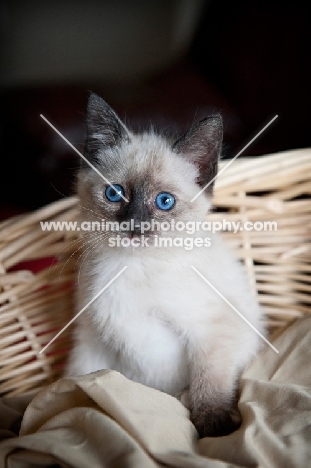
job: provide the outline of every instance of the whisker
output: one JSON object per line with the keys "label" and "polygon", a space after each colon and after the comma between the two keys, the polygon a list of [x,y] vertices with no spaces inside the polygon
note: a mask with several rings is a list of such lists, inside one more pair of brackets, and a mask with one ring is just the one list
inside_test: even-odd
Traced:
{"label": "whisker", "polygon": [[[97,247],[101,240],[102,240],[102,236],[101,235],[97,241],[96,241],[95,245],[91,246],[89,246],[93,248],[89,248],[87,254],[85,251],[86,254],[82,261],[80,265],[77,279],[77,283],[79,284],[82,267],[87,257],[92,250]],[[81,257],[82,256],[78,257],[81,258]]]}
{"label": "whisker", "polygon": [[98,234],[94,240],[94,238],[89,240],[85,242],[84,243],[82,246],[83,247],[87,244],[92,244],[84,250],[79,256],[77,260],[76,265],[77,265],[80,259],[91,246],[92,248],[93,243],[97,243],[97,240],[103,236],[100,234]]}
{"label": "whisker", "polygon": [[[68,258],[64,264],[59,274],[59,278],[62,273],[65,267],[69,261],[80,249],[84,247],[84,245],[92,241],[89,240],[84,242],[83,242],[81,246],[72,253]],[[81,241],[83,240],[82,238]]]}
{"label": "whisker", "polygon": [[84,209],[85,210],[92,212],[95,216],[97,218],[102,221],[104,219],[102,218],[94,211],[88,208],[83,206],[83,205],[78,204],[77,206],[79,206],[79,207]]}

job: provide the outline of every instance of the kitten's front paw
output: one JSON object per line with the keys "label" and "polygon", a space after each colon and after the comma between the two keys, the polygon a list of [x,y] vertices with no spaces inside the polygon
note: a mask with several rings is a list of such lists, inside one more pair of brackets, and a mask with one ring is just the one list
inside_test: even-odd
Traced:
{"label": "kitten's front paw", "polygon": [[241,424],[241,415],[236,407],[213,407],[204,406],[193,410],[191,414],[191,419],[199,434],[200,438],[207,437],[225,436],[233,432],[239,428]]}
{"label": "kitten's front paw", "polygon": [[181,405],[185,406],[189,411],[191,407],[191,404],[189,391],[188,389],[183,391],[175,395],[175,397],[183,404]]}

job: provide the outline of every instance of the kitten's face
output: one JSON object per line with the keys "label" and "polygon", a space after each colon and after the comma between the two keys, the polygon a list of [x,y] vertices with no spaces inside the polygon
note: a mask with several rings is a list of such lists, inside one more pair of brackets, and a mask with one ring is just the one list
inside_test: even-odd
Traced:
{"label": "kitten's face", "polygon": [[[83,207],[81,215],[84,220],[98,221],[102,220],[121,223],[134,221],[135,231],[123,231],[119,233],[123,236],[133,237],[141,234],[139,227],[141,222],[152,224],[152,220],[160,222],[203,221],[211,205],[211,186],[191,203],[192,198],[216,175],[218,157],[220,152],[222,132],[220,117],[214,117],[200,123],[172,145],[161,137],[153,133],[145,133],[134,136],[124,125],[102,99],[95,95],[91,95],[88,108],[88,130],[85,151],[86,157],[117,190],[115,190],[91,168],[85,164],[81,169],[78,176],[78,193]],[[168,236],[181,236],[180,232],[170,230],[163,232],[150,229],[144,232],[145,237],[164,234]],[[127,202],[116,192],[121,192]],[[106,238],[115,234],[109,232]]]}

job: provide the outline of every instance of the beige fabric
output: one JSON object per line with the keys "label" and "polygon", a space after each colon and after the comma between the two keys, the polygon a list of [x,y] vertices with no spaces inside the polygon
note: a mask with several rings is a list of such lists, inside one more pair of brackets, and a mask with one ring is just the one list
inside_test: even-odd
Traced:
{"label": "beige fabric", "polygon": [[155,390],[130,381],[117,372],[103,371],[77,378],[60,380],[41,392],[32,400],[25,413],[19,437],[14,436],[18,421],[24,412],[27,402],[27,398],[3,399],[0,403],[0,467],[17,468],[44,467],[58,464],[63,467],[90,468],[117,467],[152,468],[163,466],[186,468],[206,467],[211,468],[253,467],[268,468],[308,468],[311,464],[311,317],[299,320],[273,341],[279,351],[278,355],[268,346],[244,373],[241,382],[241,395],[239,404],[243,419],[242,427],[231,435],[219,438],[206,438],[198,441],[196,432],[189,420],[189,413],[176,399]]}

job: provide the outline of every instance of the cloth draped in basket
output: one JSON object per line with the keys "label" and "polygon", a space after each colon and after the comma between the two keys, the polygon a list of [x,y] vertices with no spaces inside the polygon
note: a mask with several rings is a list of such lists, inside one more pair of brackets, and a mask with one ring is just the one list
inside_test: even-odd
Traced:
{"label": "cloth draped in basket", "polygon": [[[0,466],[7,468],[22,468],[54,466],[84,468],[120,467],[149,468],[164,466],[183,468],[205,467],[210,468],[254,467],[267,468],[307,468],[311,463],[311,316],[298,320],[272,341],[279,352],[277,355],[268,345],[243,374],[240,387],[241,393],[239,405],[244,422],[239,430],[225,437],[198,439],[187,410],[173,397],[128,380],[119,373],[111,371],[102,371],[81,377],[59,380],[36,395],[26,410],[27,398],[3,398],[0,402]],[[18,421],[25,411],[19,438],[14,434]]]}

